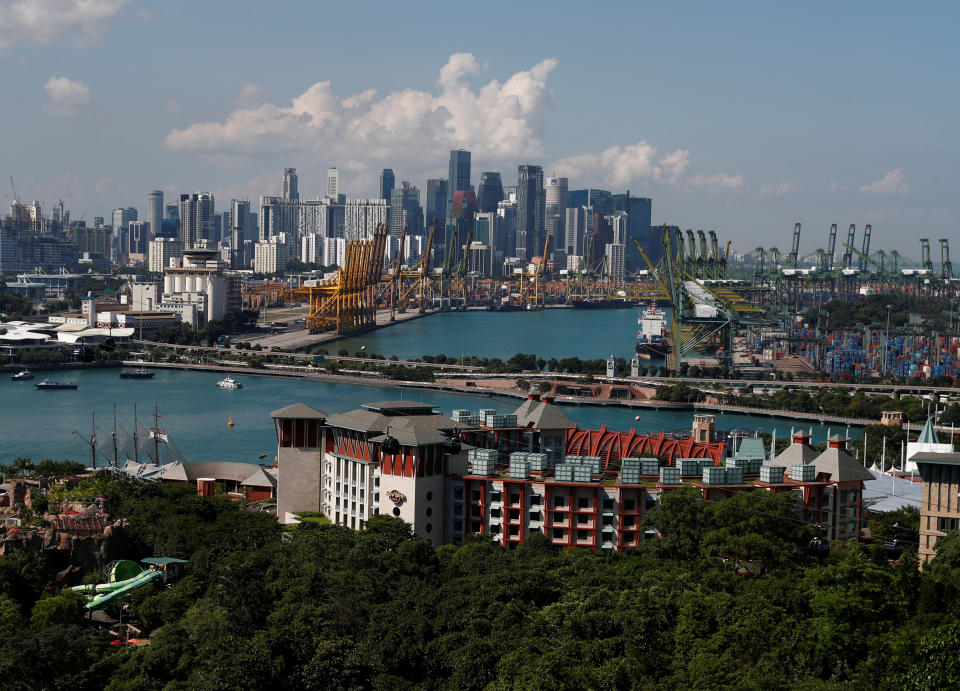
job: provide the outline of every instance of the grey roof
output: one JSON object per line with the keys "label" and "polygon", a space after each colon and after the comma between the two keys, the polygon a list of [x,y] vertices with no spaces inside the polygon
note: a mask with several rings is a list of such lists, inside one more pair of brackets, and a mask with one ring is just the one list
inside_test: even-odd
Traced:
{"label": "grey roof", "polygon": [[259,465],[254,472],[241,482],[241,485],[255,487],[277,487],[276,469],[267,469]]}
{"label": "grey roof", "polygon": [[525,401],[516,411],[518,427],[524,427],[531,426],[537,429],[570,429],[575,427],[574,423],[567,417],[557,405],[530,398]]}
{"label": "grey roof", "polygon": [[298,402],[272,412],[271,417],[275,419],[325,419],[329,416],[323,411],[319,410],[301,402]]}
{"label": "grey roof", "polygon": [[861,480],[866,481],[874,479],[874,475],[845,449],[828,447],[825,451],[815,458],[812,463],[816,468],[818,473],[827,473],[831,482],[854,481]]}
{"label": "grey roof", "polygon": [[423,414],[427,415],[432,414],[435,407],[431,404],[427,404],[420,402],[399,400],[401,401],[383,401],[379,402],[362,404],[362,408],[375,412],[387,414],[394,412],[405,415],[411,414],[415,411],[419,411],[419,414]]}
{"label": "grey roof", "polygon": [[407,414],[383,414],[370,409],[385,410],[401,410],[393,406],[394,401],[370,406],[330,416],[327,423],[335,428],[341,428],[373,434],[371,441],[382,441],[388,428],[390,435],[406,446],[417,446],[441,443],[449,438],[449,432],[462,426],[450,418],[432,412],[434,406],[410,403]]}
{"label": "grey roof", "polygon": [[762,439],[750,437],[743,439],[734,457],[735,459],[766,460],[766,450]]}
{"label": "grey roof", "polygon": [[212,462],[198,461],[194,462],[182,462],[163,475],[163,480],[175,480],[191,482],[199,478],[213,478],[219,480],[227,480],[242,483],[252,474],[253,470],[258,467],[250,463],[238,462]]}
{"label": "grey roof", "polygon": [[920,507],[922,487],[921,483],[875,471],[870,471],[875,479],[864,482],[863,497],[865,507],[874,512],[888,512],[907,506]]}
{"label": "grey roof", "polygon": [[767,464],[769,465],[780,466],[788,468],[793,465],[808,464],[812,462],[818,455],[817,450],[808,444],[795,443],[791,443],[787,448]]}
{"label": "grey roof", "polygon": [[936,452],[928,451],[926,452],[918,452],[908,458],[909,461],[914,463],[921,462],[940,464],[960,464],[960,453],[954,452]]}

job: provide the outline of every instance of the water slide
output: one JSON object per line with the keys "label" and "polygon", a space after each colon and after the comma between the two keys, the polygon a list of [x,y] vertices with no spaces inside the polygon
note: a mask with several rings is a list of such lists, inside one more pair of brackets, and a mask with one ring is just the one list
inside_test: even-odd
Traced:
{"label": "water slide", "polygon": [[108,583],[75,586],[70,589],[92,599],[86,605],[87,610],[91,611],[124,601],[136,590],[155,581],[163,579],[164,575],[161,570],[144,569],[134,562],[126,560],[122,560],[111,565]]}

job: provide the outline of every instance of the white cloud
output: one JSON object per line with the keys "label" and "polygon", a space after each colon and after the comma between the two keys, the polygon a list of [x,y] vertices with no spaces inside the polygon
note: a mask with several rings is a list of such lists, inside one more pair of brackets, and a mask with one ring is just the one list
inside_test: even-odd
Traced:
{"label": "white cloud", "polygon": [[689,179],[689,183],[694,186],[714,187],[725,189],[732,189],[741,187],[744,183],[744,179],[741,174],[731,175],[723,173],[715,173],[717,174],[703,175],[703,174],[694,176]]}
{"label": "white cloud", "polygon": [[0,51],[19,43],[47,43],[63,35],[67,35],[82,42],[96,40],[103,33],[105,22],[119,12],[130,0],[0,0]]}
{"label": "white cloud", "polygon": [[891,194],[895,193],[904,194],[908,193],[912,189],[910,185],[904,182],[905,179],[900,168],[896,168],[885,175],[880,179],[865,185],[859,187],[859,192],[863,193],[884,194]]}
{"label": "white cloud", "polygon": [[793,189],[793,184],[788,182],[780,182],[762,186],[757,193],[762,197],[776,197],[785,194]]}
{"label": "white cloud", "polygon": [[842,192],[847,191],[847,187],[842,185],[835,181],[831,181],[828,186],[829,192]]}
{"label": "white cloud", "polygon": [[642,140],[634,144],[623,146],[613,146],[597,154],[588,153],[567,157],[557,161],[550,167],[564,176],[582,181],[595,180],[600,184],[616,187],[623,187],[634,181],[653,181],[676,182],[687,168],[689,157],[689,151],[680,149],[662,156],[655,147]]}
{"label": "white cloud", "polygon": [[517,158],[542,156],[546,112],[554,105],[546,79],[559,62],[550,58],[515,74],[502,83],[495,79],[476,89],[465,81],[464,76],[478,74],[483,68],[471,54],[453,54],[439,73],[439,95],[406,88],[381,96],[372,89],[341,98],[335,94],[328,80],[315,83],[285,106],[263,103],[238,107],[221,122],[200,122],[170,132],[164,143],[172,151],[192,151],[204,154],[255,155],[319,155],[349,171],[386,165],[405,166],[404,175],[422,172],[423,166],[445,160],[450,149],[461,147],[472,150],[475,160],[515,162]]}
{"label": "white cloud", "polygon": [[54,104],[68,106],[75,106],[89,103],[91,100],[91,92],[89,87],[85,83],[74,81],[64,77],[51,77],[44,86],[50,100]]}
{"label": "white cloud", "polygon": [[270,90],[269,86],[248,82],[242,85],[238,93],[235,104],[239,108],[260,105],[266,102],[270,95]]}

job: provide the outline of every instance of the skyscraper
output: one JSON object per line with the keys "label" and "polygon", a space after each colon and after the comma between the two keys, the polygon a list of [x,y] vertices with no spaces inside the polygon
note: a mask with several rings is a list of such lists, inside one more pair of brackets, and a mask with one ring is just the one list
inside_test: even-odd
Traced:
{"label": "skyscraper", "polygon": [[471,159],[471,151],[462,150],[451,150],[450,155],[448,181],[448,188],[449,196],[452,201],[453,192],[470,189]]}
{"label": "skyscraper", "polygon": [[128,222],[138,220],[137,210],[132,207],[115,209],[112,213],[112,227],[113,239],[112,246],[114,254],[113,259],[118,260],[126,243],[124,242],[128,229]]}
{"label": "skyscraper", "polygon": [[328,169],[327,178],[326,196],[336,202],[339,197],[339,170],[335,167]]}
{"label": "skyscraper", "polygon": [[477,192],[478,213],[495,212],[500,201],[504,200],[504,192],[500,173],[496,172],[485,172],[480,175],[480,180]]}
{"label": "skyscraper", "polygon": [[585,208],[584,206],[567,208],[565,212],[565,236],[564,251],[569,256],[582,256],[584,253],[584,244],[587,233],[587,227]]}
{"label": "skyscraper", "polygon": [[568,205],[568,178],[556,177],[555,173],[546,180],[545,193],[545,233],[551,237],[551,253],[565,253],[565,247],[566,235],[564,230],[566,218],[566,209]]}
{"label": "skyscraper", "polygon": [[620,241],[626,246],[626,270],[635,271],[647,267],[633,240],[635,238],[641,245],[651,261],[655,263],[661,259],[663,254],[663,248],[659,237],[651,231],[652,199],[632,196],[628,190],[625,194],[612,195],[612,210],[626,212],[628,216],[626,236]]}
{"label": "skyscraper", "polygon": [[231,260],[234,268],[246,266],[248,260],[244,255],[244,244],[247,239],[254,239],[250,227],[250,202],[246,200],[238,200],[234,199],[231,203],[231,221],[230,236]]}
{"label": "skyscraper", "polygon": [[399,237],[406,225],[408,236],[417,236],[423,234],[423,214],[420,204],[420,196],[419,189],[403,180],[400,187],[393,189],[392,193],[390,213],[390,234],[395,237]]}
{"label": "skyscraper", "polygon": [[149,224],[149,238],[151,239],[160,234],[161,228],[161,222],[163,218],[164,196],[163,191],[159,190],[150,190],[147,194],[147,198],[146,219]]}
{"label": "skyscraper", "polygon": [[282,181],[282,199],[286,201],[295,201],[299,200],[298,187],[298,177],[296,172],[296,168],[285,168],[283,172]]}
{"label": "skyscraper", "polygon": [[542,167],[534,165],[519,165],[518,170],[516,234],[517,257],[526,261],[542,253],[545,232],[544,223],[545,203]]}
{"label": "skyscraper", "polygon": [[427,179],[425,224],[427,229],[436,227],[435,241],[442,240],[446,214],[448,185],[446,179]]}
{"label": "skyscraper", "polygon": [[179,239],[185,249],[191,248],[201,241],[212,241],[214,230],[214,196],[207,193],[180,194],[180,205],[179,209],[180,221]]}
{"label": "skyscraper", "polygon": [[383,168],[379,176],[379,198],[389,201],[393,198],[391,195],[395,185],[395,178],[393,170],[388,168]]}

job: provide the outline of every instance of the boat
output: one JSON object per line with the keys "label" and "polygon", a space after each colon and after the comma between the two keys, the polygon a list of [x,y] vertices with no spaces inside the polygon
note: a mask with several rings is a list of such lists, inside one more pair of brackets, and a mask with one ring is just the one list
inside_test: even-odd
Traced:
{"label": "boat", "polygon": [[9,378],[13,381],[21,381],[32,380],[35,376],[28,370],[24,369]]}
{"label": "boat", "polygon": [[642,359],[665,358],[670,351],[670,346],[665,338],[666,322],[665,313],[654,305],[641,311],[638,317],[638,327],[636,345],[636,356]]}
{"label": "boat", "polygon": [[216,385],[221,388],[235,390],[242,388],[242,384],[230,376],[228,376],[223,379],[217,382]]}
{"label": "boat", "polygon": [[624,309],[634,306],[634,303],[624,298],[588,298],[570,298],[567,303],[574,309],[586,309],[590,310],[603,309]]}
{"label": "boat", "polygon": [[150,371],[143,368],[139,368],[134,370],[123,370],[119,373],[121,378],[138,379],[149,379],[155,377],[155,372]]}
{"label": "boat", "polygon": [[77,389],[78,385],[75,383],[68,382],[60,383],[53,379],[48,378],[34,385],[39,389],[46,390]]}

